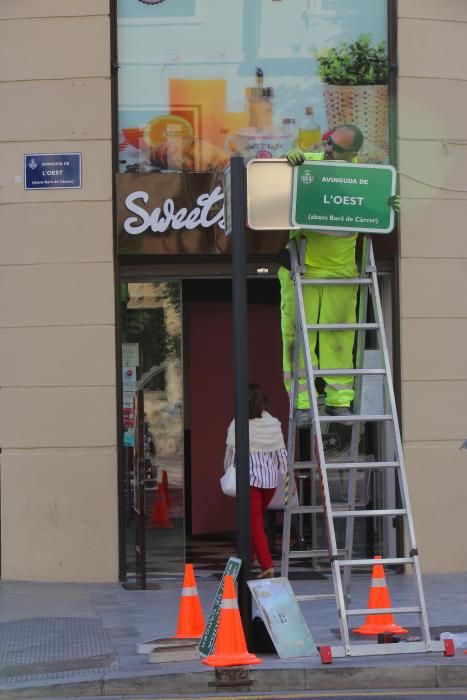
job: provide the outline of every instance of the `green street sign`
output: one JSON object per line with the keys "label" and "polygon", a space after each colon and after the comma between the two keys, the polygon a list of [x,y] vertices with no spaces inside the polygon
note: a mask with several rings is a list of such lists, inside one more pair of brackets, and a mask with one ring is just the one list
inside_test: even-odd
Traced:
{"label": "green street sign", "polygon": [[396,170],[390,165],[365,165],[328,161],[307,161],[300,166],[293,169],[293,190],[291,219],[293,225],[306,229],[386,234],[392,232],[394,225],[394,210],[388,203],[388,198],[395,194],[396,182]]}
{"label": "green street sign", "polygon": [[199,645],[199,652],[201,657],[205,657],[210,655],[214,647],[218,629],[223,592],[224,580],[226,575],[231,575],[235,583],[241,566],[241,560],[235,557],[230,557],[225,568],[223,576],[214,599],[204,632]]}

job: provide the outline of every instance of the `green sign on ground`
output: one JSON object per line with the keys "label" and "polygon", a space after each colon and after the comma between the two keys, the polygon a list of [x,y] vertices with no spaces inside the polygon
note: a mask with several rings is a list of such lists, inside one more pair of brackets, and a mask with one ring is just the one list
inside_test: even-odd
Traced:
{"label": "green sign on ground", "polygon": [[209,656],[213,650],[217,634],[219,622],[220,611],[223,593],[224,580],[226,575],[231,575],[235,583],[241,566],[241,560],[235,557],[230,557],[227,563],[210,612],[203,635],[200,641],[199,648],[199,652],[202,657]]}
{"label": "green sign on ground", "polygon": [[388,198],[395,194],[396,180],[396,170],[390,165],[365,165],[326,161],[307,161],[302,165],[293,169],[292,225],[300,227],[319,230],[350,231],[385,234],[391,232],[394,226],[394,210],[388,203]]}

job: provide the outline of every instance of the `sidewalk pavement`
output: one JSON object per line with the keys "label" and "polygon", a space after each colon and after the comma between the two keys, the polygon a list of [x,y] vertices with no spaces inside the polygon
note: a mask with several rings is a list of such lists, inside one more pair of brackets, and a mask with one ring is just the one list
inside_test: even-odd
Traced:
{"label": "sidewalk pavement", "polygon": [[[148,664],[147,656],[135,654],[137,642],[173,636],[176,630],[182,581],[181,577],[158,580],[159,590],[127,591],[119,584],[88,584],[0,582],[0,699],[11,698],[133,694],[141,693],[160,694],[200,693],[213,692],[214,670],[198,661],[188,661]],[[431,687],[467,687],[467,657],[462,649],[457,649],[455,657],[444,657],[441,652],[335,659],[331,666],[322,666],[318,657],[282,660],[277,655],[259,655],[263,663],[250,669],[251,689],[256,692],[320,689]],[[455,575],[428,575],[424,577],[424,587],[433,639],[437,638],[442,631],[467,632],[467,573]],[[340,645],[337,617],[334,600],[302,602],[301,609],[317,644]],[[414,605],[414,588],[411,576],[385,572],[393,607]],[[371,575],[360,573],[352,577],[352,607],[366,608]],[[326,575],[322,580],[292,581],[295,593],[332,593],[332,579]],[[217,579],[197,577],[198,589],[206,619],[219,584]],[[395,616],[397,623],[409,628],[410,635],[417,636],[418,616]],[[360,623],[360,618],[351,618],[354,628]]]}

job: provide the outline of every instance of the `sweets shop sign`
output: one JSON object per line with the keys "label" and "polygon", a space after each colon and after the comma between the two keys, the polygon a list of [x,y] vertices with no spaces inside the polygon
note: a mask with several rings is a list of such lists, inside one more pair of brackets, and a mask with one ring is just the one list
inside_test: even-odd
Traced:
{"label": "sweets shop sign", "polygon": [[[117,175],[117,189],[118,211],[118,255],[185,254],[229,254],[231,244],[230,237],[225,229],[225,210],[222,172],[196,173],[173,172],[169,173],[149,173],[145,174],[127,173]],[[248,238],[248,253],[278,252],[288,240],[288,231],[250,231]]]}

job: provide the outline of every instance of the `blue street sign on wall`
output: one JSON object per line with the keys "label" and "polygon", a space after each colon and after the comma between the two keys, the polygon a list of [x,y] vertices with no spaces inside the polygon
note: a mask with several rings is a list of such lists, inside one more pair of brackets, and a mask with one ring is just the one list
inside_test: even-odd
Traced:
{"label": "blue street sign on wall", "polygon": [[24,187],[26,190],[49,189],[56,189],[81,188],[81,153],[58,153],[49,154],[39,153],[37,154],[25,154],[24,159]]}

